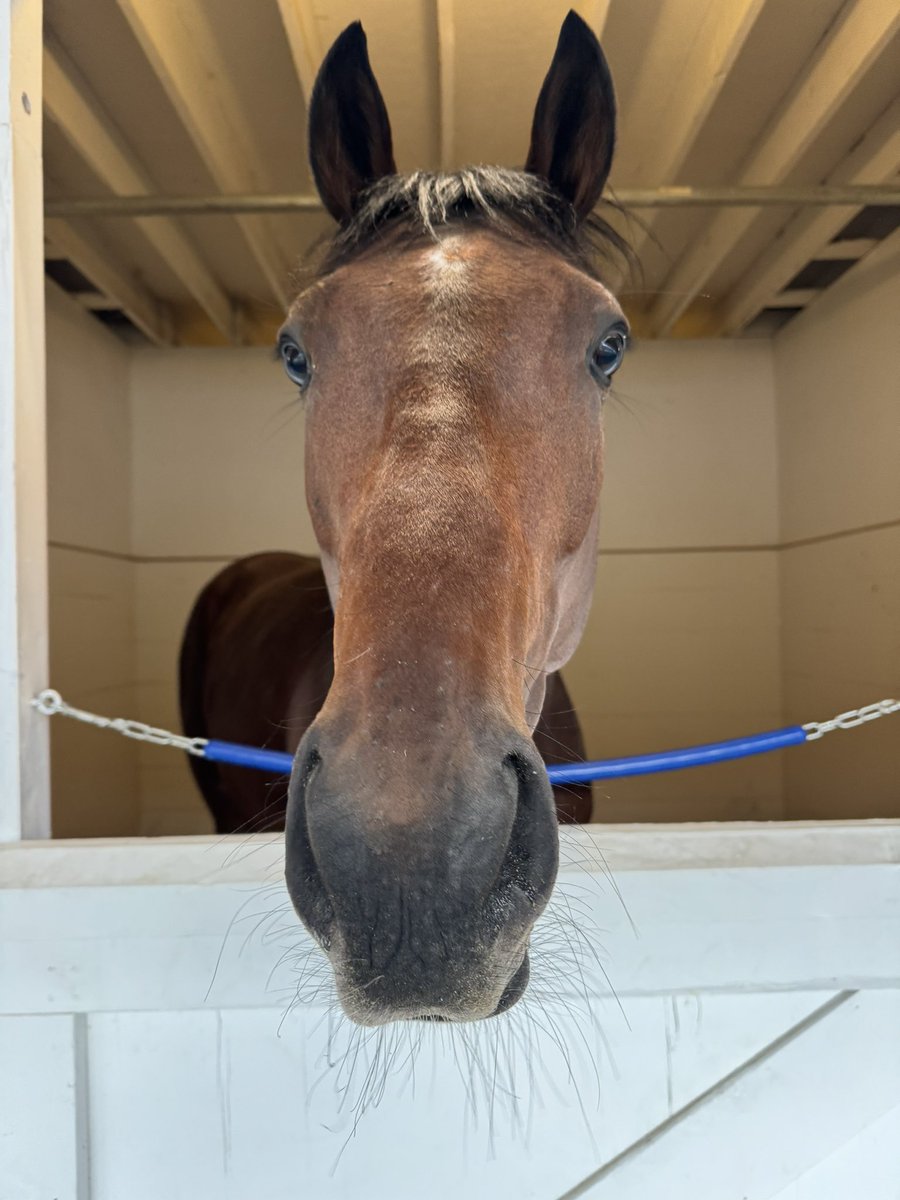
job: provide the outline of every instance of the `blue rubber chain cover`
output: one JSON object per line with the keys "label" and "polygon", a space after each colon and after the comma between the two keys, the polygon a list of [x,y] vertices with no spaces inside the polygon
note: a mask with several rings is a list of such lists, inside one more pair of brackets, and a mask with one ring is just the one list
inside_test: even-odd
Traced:
{"label": "blue rubber chain cover", "polygon": [[[548,769],[548,776],[552,784],[572,784],[588,782],[596,779],[615,778],[648,774],[688,768],[750,756],[802,743],[807,740],[807,732],[799,725],[740,738],[651,754],[588,762],[552,765]],[[212,761],[287,774],[291,772],[293,759],[288,753],[255,748],[211,739],[203,748],[203,756]]]}

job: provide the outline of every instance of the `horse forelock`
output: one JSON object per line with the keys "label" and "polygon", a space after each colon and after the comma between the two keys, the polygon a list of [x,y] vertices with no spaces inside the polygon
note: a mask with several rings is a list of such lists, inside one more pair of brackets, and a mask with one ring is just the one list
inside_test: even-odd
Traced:
{"label": "horse forelock", "polygon": [[298,273],[298,284],[326,276],[378,244],[407,244],[424,240],[440,240],[450,227],[488,226],[510,238],[545,245],[589,275],[599,280],[610,266],[633,266],[633,255],[626,241],[603,215],[618,210],[609,200],[583,220],[578,218],[572,205],[539,175],[503,167],[471,166],[452,172],[416,172],[405,175],[389,175],[376,180],[359,196],[352,218],[338,229]]}

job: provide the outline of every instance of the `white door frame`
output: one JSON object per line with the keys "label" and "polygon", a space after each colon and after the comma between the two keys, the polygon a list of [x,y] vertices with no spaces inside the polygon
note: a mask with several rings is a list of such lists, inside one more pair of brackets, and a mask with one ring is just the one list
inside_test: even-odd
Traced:
{"label": "white door frame", "polygon": [[48,657],[46,429],[43,245],[42,115],[42,0],[0,0],[0,841],[50,837],[49,743],[46,719],[29,706],[33,694],[47,686]]}

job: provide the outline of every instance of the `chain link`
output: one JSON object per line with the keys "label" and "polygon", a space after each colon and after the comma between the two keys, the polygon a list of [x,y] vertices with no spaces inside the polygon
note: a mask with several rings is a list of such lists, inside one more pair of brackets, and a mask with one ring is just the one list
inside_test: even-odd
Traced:
{"label": "chain link", "polygon": [[815,740],[837,729],[845,730],[850,729],[900,710],[900,701],[893,699],[886,699],[855,709],[846,711],[826,721],[805,723],[802,727],[806,733],[808,741]]}
{"label": "chain link", "polygon": [[[31,701],[32,706],[47,716],[60,714],[100,728],[107,728],[133,739],[161,746],[174,746],[202,758],[208,739],[198,737],[188,737],[134,720],[105,717],[70,706],[54,689],[46,689]],[[884,699],[856,709],[849,710],[825,721],[807,723],[802,726],[808,741],[816,740],[837,729],[847,730],[887,715],[900,711],[900,700]]]}
{"label": "chain link", "polygon": [[188,737],[134,720],[104,717],[69,705],[55,689],[46,689],[31,701],[33,707],[45,715],[64,715],[99,728],[110,729],[132,739],[160,746],[172,746],[202,757],[208,739],[197,737]]}

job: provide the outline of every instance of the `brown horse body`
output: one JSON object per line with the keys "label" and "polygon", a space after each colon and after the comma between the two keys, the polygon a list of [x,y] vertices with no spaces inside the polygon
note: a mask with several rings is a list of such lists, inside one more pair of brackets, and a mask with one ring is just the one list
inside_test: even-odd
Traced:
{"label": "brown horse body", "polygon": [[[333,615],[319,559],[282,552],[268,552],[239,559],[218,573],[201,592],[190,616],[182,644],[179,679],[182,726],[196,735],[294,753],[318,713],[333,681]],[[188,763],[220,833],[283,829],[287,802],[287,778],[271,773],[207,761],[191,756]],[[534,733],[534,740],[546,764],[579,761],[586,756],[582,736],[565,684],[556,672],[548,680],[543,712]],[[578,785],[553,788],[557,814],[562,822],[583,822],[591,819],[591,786]]]}
{"label": "brown horse body", "polygon": [[[603,401],[628,339],[622,310],[597,273],[596,243],[616,239],[594,214],[612,162],[616,107],[608,68],[595,36],[570,12],[537,103],[525,169],[475,168],[440,174],[397,175],[388,119],[359,24],[350,26],[330,49],[309,104],[310,159],[319,194],[340,227],[314,277],[295,299],[279,334],[278,352],[306,407],[306,496],[334,618],[334,630],[316,570],[283,558],[284,578],[265,583],[266,556],[235,565],[214,583],[192,618],[193,642],[183,664],[189,731],[296,747],[286,812],[285,875],[293,906],[331,963],[341,1007],[356,1023],[375,1025],[399,1019],[473,1020],[503,1012],[521,997],[529,980],[529,936],[554,887],[558,864],[558,826],[553,796],[534,735],[541,713],[571,706],[548,695],[584,628],[594,585],[603,448]],[[273,663],[244,726],[239,697],[249,659]],[[196,767],[220,795],[228,769]],[[241,817],[223,802],[223,824]]]}

